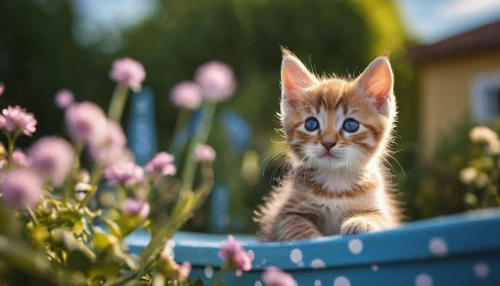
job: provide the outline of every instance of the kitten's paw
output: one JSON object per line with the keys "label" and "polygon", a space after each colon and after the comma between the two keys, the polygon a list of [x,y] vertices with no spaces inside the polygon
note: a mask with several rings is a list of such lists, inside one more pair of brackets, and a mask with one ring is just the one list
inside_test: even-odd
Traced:
{"label": "kitten's paw", "polygon": [[341,225],[341,235],[351,235],[356,234],[376,231],[380,230],[381,227],[377,224],[363,217],[352,217],[348,219]]}

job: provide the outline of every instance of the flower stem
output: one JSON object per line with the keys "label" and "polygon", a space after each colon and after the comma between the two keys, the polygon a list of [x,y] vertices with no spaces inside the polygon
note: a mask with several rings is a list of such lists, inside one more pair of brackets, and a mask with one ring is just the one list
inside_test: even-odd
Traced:
{"label": "flower stem", "polygon": [[187,157],[182,174],[181,187],[177,200],[179,201],[182,197],[183,193],[187,191],[192,189],[193,182],[195,177],[198,162],[195,153],[195,147],[199,144],[205,144],[207,140],[211,130],[213,123],[214,116],[216,108],[216,103],[209,102],[205,101],[202,108],[202,117],[198,126],[197,126],[195,134],[190,143],[188,147]]}
{"label": "flower stem", "polygon": [[69,200],[69,198],[71,191],[74,187],[75,183],[75,179],[78,175],[78,173],[80,166],[80,157],[83,150],[83,146],[84,146],[83,142],[77,142],[75,145],[75,161],[73,165],[71,173],[69,177],[66,182],[66,184],[64,190],[64,204],[67,205]]}
{"label": "flower stem", "polygon": [[8,167],[11,168],[12,164],[12,156],[15,145],[15,143],[18,137],[18,134],[15,134],[11,137],[7,132],[8,144]]}
{"label": "flower stem", "polygon": [[91,180],[90,184],[93,185],[97,185],[100,180],[105,167],[98,163],[95,163],[91,172]]}
{"label": "flower stem", "polygon": [[228,267],[228,263],[227,262],[223,264],[223,265],[217,274],[214,278],[211,285],[214,286],[215,286],[222,275],[228,271],[231,267]]}
{"label": "flower stem", "polygon": [[108,115],[109,119],[114,120],[112,121],[120,122],[125,104],[127,100],[128,92],[128,86],[120,83],[118,83],[113,93],[108,112]]}
{"label": "flower stem", "polygon": [[[189,110],[183,109],[182,108],[178,114],[175,125],[173,135],[174,138],[179,133],[181,129],[189,120],[191,114]],[[181,144],[181,146],[175,146],[174,143],[176,142],[172,142],[170,147],[169,150],[174,156],[179,154],[183,151],[184,144]],[[177,164],[181,163],[178,160]]]}
{"label": "flower stem", "polygon": [[36,218],[36,216],[32,210],[28,205],[26,208],[29,215],[35,226],[39,226],[39,224]]}
{"label": "flower stem", "polygon": [[91,178],[90,186],[91,184],[91,189],[87,194],[83,200],[79,203],[78,207],[79,209],[85,207],[93,196],[97,190],[97,185],[101,177],[103,169],[103,166],[97,163],[93,167],[92,171]]}

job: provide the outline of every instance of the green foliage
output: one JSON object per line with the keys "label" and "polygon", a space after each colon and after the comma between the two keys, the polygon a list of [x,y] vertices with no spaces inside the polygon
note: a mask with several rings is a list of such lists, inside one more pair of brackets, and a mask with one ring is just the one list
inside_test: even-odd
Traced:
{"label": "green foliage", "polygon": [[[441,136],[432,160],[424,161],[419,161],[411,173],[407,174],[400,186],[406,197],[407,205],[409,209],[409,217],[414,220],[420,218],[426,218],[463,212],[473,208],[495,205],[491,202],[492,194],[488,193],[488,203],[481,205],[470,205],[471,193],[482,198],[485,188],[476,189],[460,181],[460,172],[467,167],[472,167],[481,172],[485,172],[489,176],[495,170],[490,162],[496,162],[496,158],[488,155],[483,151],[483,147],[471,142],[470,135],[471,129],[477,125],[469,118],[467,118],[451,131]],[[488,125],[496,132],[500,131],[500,124],[497,118]]]}

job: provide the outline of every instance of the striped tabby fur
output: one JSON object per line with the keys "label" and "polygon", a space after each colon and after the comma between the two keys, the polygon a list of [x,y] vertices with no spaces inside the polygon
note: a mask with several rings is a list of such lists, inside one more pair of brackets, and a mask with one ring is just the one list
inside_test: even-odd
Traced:
{"label": "striped tabby fur", "polygon": [[[340,234],[345,235],[389,229],[400,225],[401,211],[391,187],[390,174],[382,164],[388,151],[396,115],[396,104],[393,92],[393,75],[388,57],[384,56],[375,59],[358,78],[349,80],[334,77],[326,78],[319,78],[309,72],[299,59],[287,50],[283,50],[283,58],[281,76],[282,91],[281,114],[282,129],[290,150],[292,170],[275,190],[267,197],[265,202],[256,213],[256,220],[260,225],[260,240],[265,241],[288,241]],[[357,132],[349,132],[343,129],[343,124],[346,119],[353,119],[360,123]],[[319,124],[319,129],[314,131],[307,130],[304,124],[307,119],[312,117],[316,118]],[[335,146],[328,149],[328,144]]]}

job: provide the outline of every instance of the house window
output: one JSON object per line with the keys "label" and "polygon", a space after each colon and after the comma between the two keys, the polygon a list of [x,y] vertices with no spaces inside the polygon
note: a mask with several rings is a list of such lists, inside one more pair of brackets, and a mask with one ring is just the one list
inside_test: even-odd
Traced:
{"label": "house window", "polygon": [[484,123],[488,121],[492,118],[500,115],[500,72],[495,73],[483,74],[476,77],[473,82],[472,89],[471,100],[472,114],[475,120],[481,123]]}

